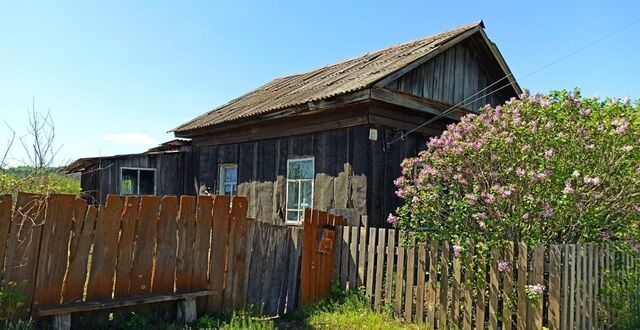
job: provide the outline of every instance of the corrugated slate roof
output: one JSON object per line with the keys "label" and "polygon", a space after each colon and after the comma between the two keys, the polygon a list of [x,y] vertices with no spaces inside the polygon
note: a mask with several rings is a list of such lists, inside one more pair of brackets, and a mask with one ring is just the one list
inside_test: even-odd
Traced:
{"label": "corrugated slate roof", "polygon": [[448,31],[366,54],[362,56],[307,72],[275,79],[268,83],[254,90],[175,128],[174,132],[181,133],[270,112],[286,108],[353,92],[369,87],[379,80],[437,49],[447,41],[460,35],[471,29],[481,26],[482,21]]}

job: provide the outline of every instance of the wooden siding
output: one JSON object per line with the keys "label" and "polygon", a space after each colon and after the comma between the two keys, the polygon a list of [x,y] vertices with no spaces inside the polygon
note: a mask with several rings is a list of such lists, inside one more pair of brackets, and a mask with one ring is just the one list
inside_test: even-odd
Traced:
{"label": "wooden siding", "polygon": [[178,195],[193,192],[193,183],[189,184],[185,179],[186,175],[189,175],[187,169],[191,167],[188,161],[189,157],[183,153],[165,153],[167,154],[145,155],[147,154],[134,155],[130,155],[119,157],[105,158],[101,160],[100,181],[99,201],[102,205],[106,200],[107,194],[119,194],[121,183],[120,172],[123,167],[150,168],[156,170],[155,179],[156,195]]}
{"label": "wooden siding", "polygon": [[[501,78],[505,75],[485,44],[479,40],[480,36],[476,35],[463,41],[423,64],[410,71],[387,85],[387,89],[404,93],[453,105],[465,100]],[[496,105],[504,103],[507,99],[516,94],[512,87],[507,87],[493,94],[480,99],[465,107],[474,112],[486,104]],[[485,95],[507,84],[509,80],[505,79],[483,92]],[[471,100],[478,98],[479,95],[471,98]]]}

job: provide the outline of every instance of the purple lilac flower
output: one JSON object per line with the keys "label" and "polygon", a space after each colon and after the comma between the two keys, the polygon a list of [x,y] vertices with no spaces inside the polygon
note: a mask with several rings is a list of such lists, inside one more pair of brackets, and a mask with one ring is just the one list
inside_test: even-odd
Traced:
{"label": "purple lilac flower", "polygon": [[554,149],[552,148],[545,151],[544,155],[545,159],[549,160],[552,156],[553,158],[554,153]]}
{"label": "purple lilac flower", "polygon": [[496,202],[496,199],[494,195],[490,193],[483,192],[481,195],[486,204],[492,204]]}
{"label": "purple lilac flower", "polygon": [[604,241],[610,241],[611,237],[610,233],[607,231],[601,233],[601,239]]}
{"label": "purple lilac flower", "polygon": [[498,263],[498,269],[500,272],[504,272],[509,270],[511,269],[511,265],[508,261],[502,260],[501,259]]}
{"label": "purple lilac flower", "polygon": [[630,124],[629,121],[623,118],[619,118],[612,121],[612,125],[616,127],[615,132],[620,135],[626,133],[628,129]]}
{"label": "purple lilac flower", "polygon": [[638,213],[640,213],[640,205],[635,205],[634,208],[634,210]]}
{"label": "purple lilac flower", "polygon": [[633,150],[633,146],[628,145],[623,147],[622,146],[622,150],[626,152],[629,152]]}
{"label": "purple lilac flower", "polygon": [[601,181],[602,180],[598,177],[592,177],[594,178],[588,177],[584,177],[584,183],[586,184],[590,184],[596,186],[600,185]]}
{"label": "purple lilac flower", "polygon": [[388,215],[387,222],[394,225],[397,223],[398,219],[398,217],[393,215],[393,214],[389,213],[391,214]]}
{"label": "purple lilac flower", "polygon": [[534,285],[527,285],[526,288],[530,291],[535,293],[539,295],[541,295],[543,294],[545,290],[545,286],[542,284],[536,284]]}
{"label": "purple lilac flower", "polygon": [[526,171],[525,170],[521,168],[517,168],[516,170],[516,174],[521,177],[525,176],[526,175]]}
{"label": "purple lilac flower", "polygon": [[630,105],[631,101],[630,97],[629,96],[625,96],[623,100],[623,104],[626,105]]}
{"label": "purple lilac flower", "polygon": [[483,221],[477,221],[478,224],[480,228],[484,229],[486,226],[485,222]]}
{"label": "purple lilac flower", "polygon": [[554,212],[553,208],[552,208],[547,204],[546,204],[543,210],[542,215],[544,218],[548,218],[552,216],[553,216]]}
{"label": "purple lilac flower", "polygon": [[564,194],[570,194],[574,193],[575,189],[572,186],[570,182],[566,182],[563,191]]}
{"label": "purple lilac flower", "polygon": [[523,151],[527,151],[531,149],[531,145],[530,144],[526,144],[520,149]]}
{"label": "purple lilac flower", "polygon": [[462,247],[458,245],[453,245],[453,249],[454,255],[455,258],[459,258],[461,255]]}
{"label": "purple lilac flower", "polygon": [[414,204],[418,204],[420,203],[420,199],[416,196],[415,195],[412,199],[412,203]]}
{"label": "purple lilac flower", "polygon": [[398,186],[401,185],[405,178],[404,176],[401,176],[397,178],[393,181],[394,185]]}
{"label": "purple lilac flower", "polygon": [[395,191],[395,195],[398,197],[402,198],[403,197],[405,192],[404,191],[403,189],[399,189]]}
{"label": "purple lilac flower", "polygon": [[469,205],[475,205],[477,202],[477,196],[473,194],[466,194],[465,197]]}
{"label": "purple lilac flower", "polygon": [[591,114],[591,110],[590,108],[586,108],[581,110],[581,114],[584,116],[589,116]]}
{"label": "purple lilac flower", "polygon": [[528,220],[530,216],[531,215],[527,212],[528,213],[523,214],[522,219],[524,220]]}

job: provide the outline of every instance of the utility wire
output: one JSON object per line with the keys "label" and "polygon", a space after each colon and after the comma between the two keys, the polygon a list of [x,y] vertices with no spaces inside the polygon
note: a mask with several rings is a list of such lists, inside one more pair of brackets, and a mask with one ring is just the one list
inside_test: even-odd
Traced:
{"label": "utility wire", "polygon": [[[510,82],[500,87],[469,102],[466,102],[470,99],[492,87],[501,81],[514,75],[510,73],[481,90],[452,106],[446,110],[420,125],[402,134],[390,142],[389,141],[389,146],[399,141],[404,139],[405,136],[441,118],[457,108],[458,106],[464,107],[477,101],[493,94],[513,84]],[[529,73],[521,78],[521,80],[525,79],[565,59],[578,53],[620,33],[634,25],[640,23],[640,19],[629,24],[604,36],[557,59]]]}

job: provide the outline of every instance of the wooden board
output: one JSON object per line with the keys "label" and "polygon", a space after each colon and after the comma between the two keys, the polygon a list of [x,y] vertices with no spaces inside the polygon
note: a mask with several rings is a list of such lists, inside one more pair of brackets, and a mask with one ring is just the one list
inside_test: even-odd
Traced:
{"label": "wooden board", "polygon": [[412,316],[413,314],[414,288],[414,277],[416,248],[415,245],[415,240],[412,236],[408,241],[409,246],[406,250],[407,265],[406,278],[405,296],[404,311],[404,318],[406,322],[413,322]]}
{"label": "wooden board", "polygon": [[133,259],[133,250],[136,231],[136,223],[138,215],[140,200],[138,196],[126,196],[122,218],[121,231],[118,246],[118,252],[116,270],[116,280],[114,293],[114,297],[123,297],[129,295],[129,287],[131,282]]}
{"label": "wooden board", "polygon": [[416,303],[416,311],[415,320],[419,325],[424,323],[425,289],[425,282],[427,267],[427,258],[425,245],[424,243],[420,243],[417,248],[418,250],[417,270]]}
{"label": "wooden board", "polygon": [[225,268],[228,240],[230,214],[229,210],[230,206],[230,198],[227,196],[215,196],[214,199],[212,225],[212,236],[210,262],[211,275],[209,278],[209,288],[212,292],[208,299],[207,306],[208,313],[221,312],[223,304],[225,277]]}
{"label": "wooden board", "polygon": [[366,282],[365,292],[368,297],[373,298],[374,282],[375,270],[374,268],[375,264],[376,240],[376,236],[377,230],[374,228],[369,228],[369,234],[368,232],[369,239],[367,251]]}
{"label": "wooden board", "polygon": [[405,240],[404,236],[405,235],[401,233],[398,240],[398,250],[397,261],[396,276],[395,289],[394,308],[394,312],[399,316],[402,311],[402,306],[404,289],[405,257],[405,249],[403,245]]}
{"label": "wooden board", "polygon": [[560,306],[561,284],[560,278],[561,270],[561,256],[560,247],[557,245],[551,245],[549,253],[549,299],[548,310],[549,330],[556,330],[560,329]]}
{"label": "wooden board", "polygon": [[358,288],[357,282],[358,274],[358,249],[359,243],[358,245],[359,235],[359,227],[351,227],[350,251],[349,268],[349,288],[352,289]]}
{"label": "wooden board", "polygon": [[511,306],[515,305],[516,302],[513,295],[514,293],[514,278],[513,274],[514,262],[514,242],[508,242],[504,249],[504,260],[509,263],[508,268],[504,271],[503,293],[502,297],[503,301],[503,319],[502,323],[504,330],[511,330],[513,325],[513,310]]}
{"label": "wooden board", "polygon": [[86,212],[88,206],[86,201],[77,197],[74,202],[73,219],[73,225],[71,235],[71,240],[69,246],[69,258],[73,259],[75,256],[82,232],[82,228],[84,223],[84,219]]}
{"label": "wooden board", "polygon": [[378,239],[376,251],[376,268],[375,277],[376,279],[374,291],[374,309],[378,311],[382,310],[382,296],[384,273],[385,268],[384,265],[386,249],[386,229],[378,229]]}
{"label": "wooden board", "polygon": [[192,290],[206,290],[208,287],[209,261],[210,236],[211,234],[213,214],[213,199],[209,196],[198,196],[196,216],[194,247],[194,254],[192,272]]}
{"label": "wooden board", "polygon": [[[152,292],[162,294],[173,293],[175,284],[175,277],[177,246],[177,241],[176,234],[177,230],[178,200],[177,196],[164,196],[161,201],[159,216],[158,215],[157,234],[156,263],[154,270]],[[207,290],[206,286],[197,288],[197,290]]]}
{"label": "wooden board", "polygon": [[439,297],[439,311],[438,326],[443,328],[447,327],[447,322],[448,318],[447,311],[448,313],[447,307],[449,300],[448,292],[449,272],[450,250],[450,245],[448,241],[444,241],[442,245],[442,250],[440,256],[440,273],[441,273]]}
{"label": "wooden board", "polygon": [[195,224],[196,198],[192,196],[181,196],[180,201],[178,228],[178,247],[176,261],[176,288],[177,292],[186,292],[191,291],[192,285],[193,249],[193,245],[195,237]]}
{"label": "wooden board", "polygon": [[500,291],[500,276],[497,265],[498,261],[501,260],[500,255],[497,249],[493,248],[491,251],[491,261],[489,269],[490,269],[489,277],[490,281],[489,286],[489,329],[498,329],[498,298]]}
{"label": "wooden board", "polygon": [[100,206],[98,217],[96,223],[92,259],[87,290],[87,301],[108,299],[112,298],[113,283],[117,256],[117,244],[119,233],[121,216],[123,208],[124,198],[120,196],[112,195],[108,195],[106,204]]}
{"label": "wooden board", "polygon": [[427,327],[435,329],[436,325],[438,298],[438,293],[439,289],[438,282],[438,266],[439,256],[438,241],[434,240],[431,240],[428,253],[429,261],[429,279],[427,295]]}
{"label": "wooden board", "polygon": [[61,303],[61,296],[64,277],[66,273],[70,235],[73,224],[74,196],[70,195],[54,194],[47,199],[47,206],[45,218],[42,227],[40,246],[41,250],[38,257],[34,297],[32,308],[37,308],[41,306]]}
{"label": "wooden board", "polygon": [[461,318],[460,314],[461,304],[460,305],[461,297],[461,257],[455,257],[455,255],[452,259],[453,277],[452,281],[451,300],[451,320],[453,327],[460,328],[461,324]]}
{"label": "wooden board", "polygon": [[527,284],[528,264],[528,250],[526,244],[521,241],[518,245],[518,259],[517,268],[518,274],[518,284],[517,321],[517,330],[523,330],[527,329],[527,309],[528,303],[525,289]]}
{"label": "wooden board", "polygon": [[7,243],[8,237],[11,225],[12,209],[13,205],[12,204],[13,200],[11,195],[2,195],[0,198],[0,270],[4,270],[5,254]]}
{"label": "wooden board", "polygon": [[[151,293],[154,255],[157,233],[160,202],[160,198],[153,196],[141,196],[140,208],[137,219],[135,247],[131,272],[130,295],[142,295]],[[163,202],[170,203],[171,197],[163,197]]]}
{"label": "wooden board", "polygon": [[384,300],[385,304],[391,305],[393,298],[393,288],[394,267],[396,263],[395,253],[396,249],[396,230],[387,230],[388,241],[386,251],[387,255],[386,256],[386,270],[385,279]]}
{"label": "wooden board", "polygon": [[[84,220],[79,240],[74,257],[70,259],[67,277],[65,281],[65,286],[63,292],[63,303],[77,302],[83,299],[85,291],[85,287],[88,265],[89,254],[93,238],[93,233],[95,228],[95,224],[98,212],[97,208],[93,206],[89,206]],[[75,214],[79,217],[81,215]]]}

